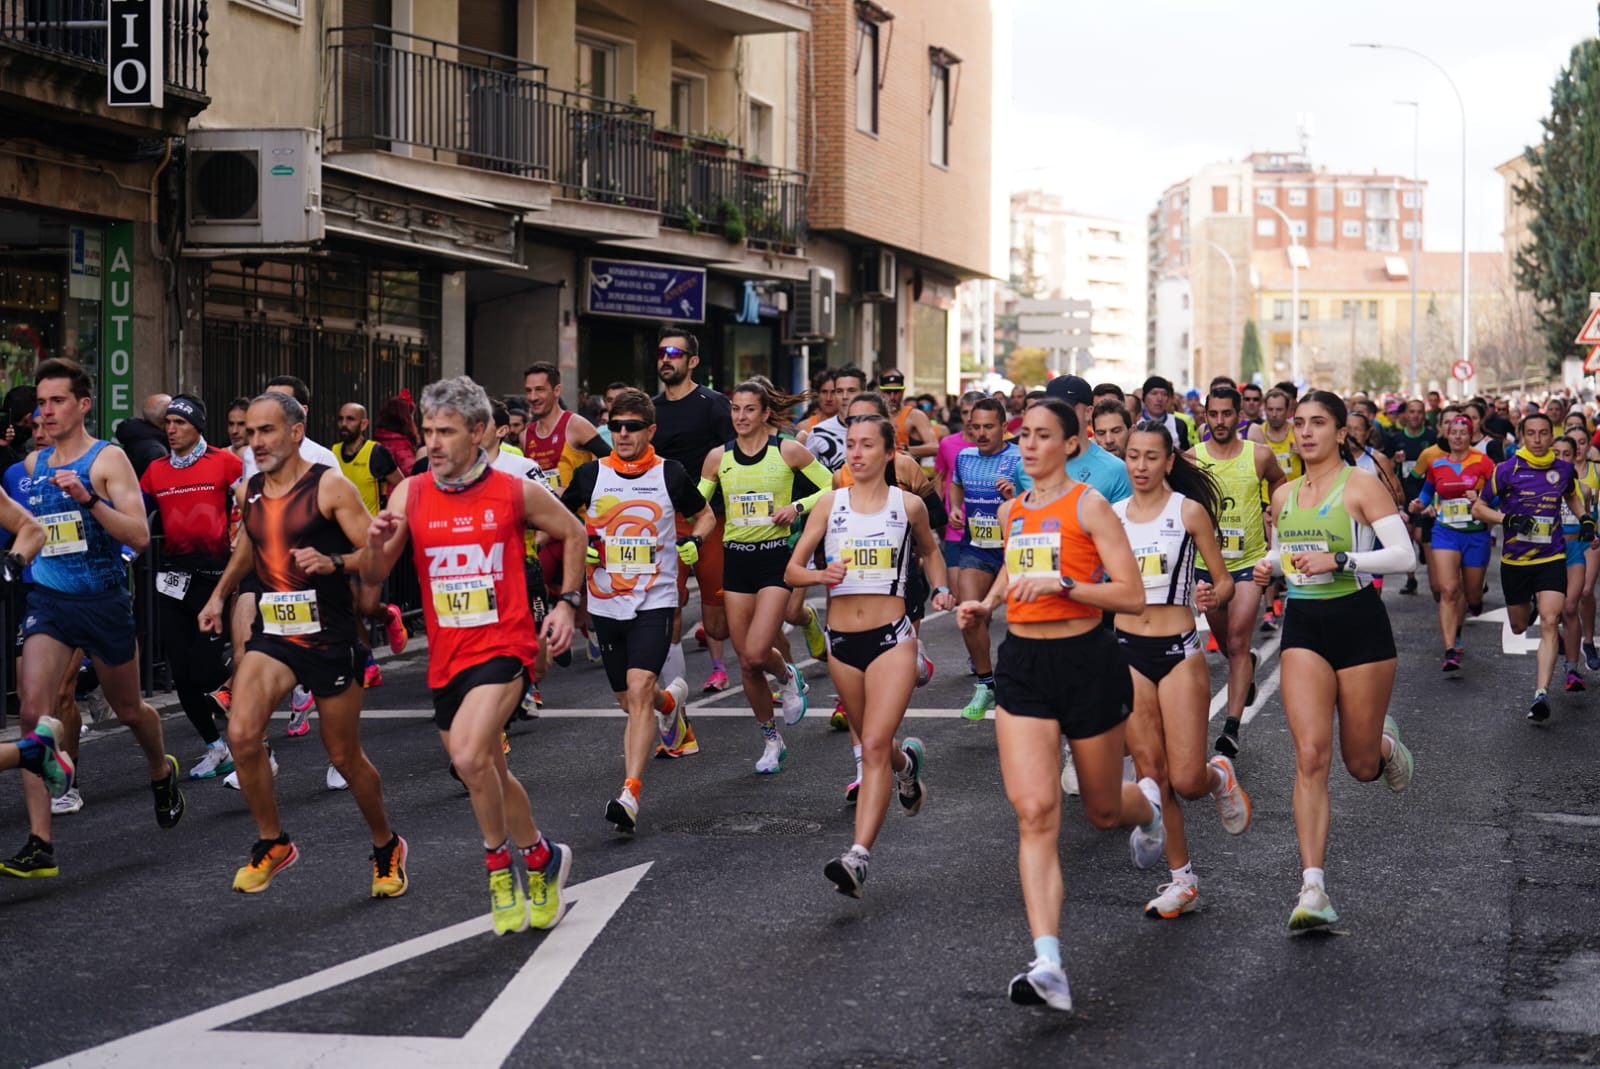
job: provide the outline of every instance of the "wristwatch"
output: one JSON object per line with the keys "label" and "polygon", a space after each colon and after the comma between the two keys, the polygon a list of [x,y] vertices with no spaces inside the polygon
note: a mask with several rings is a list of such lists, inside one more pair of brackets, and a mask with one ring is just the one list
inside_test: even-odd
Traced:
{"label": "wristwatch", "polygon": [[98,493],[91,491],[90,496],[87,501],[83,503],[82,508],[85,512],[91,512],[96,505],[104,500]]}
{"label": "wristwatch", "polygon": [[1350,558],[1348,553],[1343,552],[1339,552],[1334,555],[1336,566],[1338,571],[1343,572],[1349,571]]}
{"label": "wristwatch", "polygon": [[576,613],[580,608],[582,603],[582,597],[580,593],[576,591],[569,591],[561,594],[558,600],[566,604]]}
{"label": "wristwatch", "polygon": [[1075,588],[1076,583],[1070,576],[1062,575],[1059,580],[1060,586],[1062,590],[1071,590]]}
{"label": "wristwatch", "polygon": [[345,562],[343,556],[337,553],[332,553],[329,557],[331,565],[335,574],[342,574],[345,570]]}
{"label": "wristwatch", "polygon": [[805,514],[806,507],[803,501],[795,501],[794,504],[797,516]]}

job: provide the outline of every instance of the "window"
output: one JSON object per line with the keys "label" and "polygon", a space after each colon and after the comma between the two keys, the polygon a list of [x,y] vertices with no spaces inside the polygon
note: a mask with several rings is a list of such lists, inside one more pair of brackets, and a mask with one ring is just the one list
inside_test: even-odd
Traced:
{"label": "window", "polygon": [[940,167],[949,167],[950,97],[950,66],[941,55],[936,55],[930,62],[930,76],[931,82],[929,115],[930,131],[930,163]]}
{"label": "window", "polygon": [[617,99],[620,86],[619,81],[618,46],[613,42],[579,36],[577,40],[578,56],[578,92],[592,97],[609,100]]}
{"label": "window", "polygon": [[234,0],[250,6],[258,8],[296,20],[303,18],[302,0]]}
{"label": "window", "polygon": [[1334,207],[1334,190],[1330,187],[1319,187],[1317,191],[1317,206],[1319,211],[1331,211]]}
{"label": "window", "polygon": [[1416,208],[1419,204],[1419,197],[1417,191],[1407,191],[1402,194],[1402,203],[1404,208]]}
{"label": "window", "polygon": [[1341,230],[1342,236],[1348,238],[1360,238],[1363,232],[1360,220],[1346,220],[1342,223]]}
{"label": "window", "polygon": [[671,84],[671,107],[670,112],[671,128],[684,133],[705,131],[706,123],[706,79],[697,75],[681,72],[673,72]]}
{"label": "window", "polygon": [[1358,207],[1362,205],[1362,191],[1359,189],[1346,189],[1343,195],[1343,202],[1345,206],[1349,206]]}
{"label": "window", "polygon": [[751,97],[749,104],[746,149],[756,161],[771,163],[774,157],[773,107]]}
{"label": "window", "polygon": [[1229,197],[1229,188],[1224,185],[1211,186],[1212,200],[1212,211],[1218,213],[1226,213],[1228,209]]}
{"label": "window", "polygon": [[1341,318],[1345,320],[1353,320],[1358,318],[1359,302],[1351,300],[1345,300],[1341,302]]}
{"label": "window", "polygon": [[1300,320],[1306,321],[1311,319],[1311,314],[1312,302],[1308,300],[1302,300],[1300,303],[1299,316]]}
{"label": "window", "polygon": [[1376,321],[1379,317],[1379,302],[1375,301],[1367,301],[1367,319]]}
{"label": "window", "polygon": [[1274,237],[1276,234],[1276,226],[1277,220],[1273,218],[1260,218],[1256,220],[1256,230],[1257,236],[1264,237]]}
{"label": "window", "polygon": [[1171,236],[1172,240],[1177,240],[1181,239],[1182,233],[1181,224],[1174,223],[1171,227]]}
{"label": "window", "polygon": [[879,43],[880,27],[878,23],[866,18],[858,18],[857,29],[857,50],[855,70],[856,122],[858,130],[875,135],[879,132]]}
{"label": "window", "polygon": [[1287,300],[1275,300],[1273,303],[1273,313],[1272,318],[1275,320],[1288,320],[1290,316],[1291,303]]}
{"label": "window", "polygon": [[1417,227],[1415,221],[1404,221],[1401,228],[1402,237],[1407,240],[1413,240],[1417,235]]}
{"label": "window", "polygon": [[1307,202],[1307,192],[1303,189],[1292,189],[1288,191],[1288,204],[1291,206],[1305,206]]}
{"label": "window", "polygon": [[1322,216],[1317,219],[1317,242],[1322,243],[1330,243],[1335,239],[1334,218],[1326,216]]}
{"label": "window", "polygon": [[1257,191],[1256,196],[1256,200],[1258,204],[1272,206],[1276,204],[1276,199],[1275,190],[1271,189],[1262,189]]}
{"label": "window", "polygon": [[1293,237],[1300,238],[1304,238],[1307,233],[1307,223],[1303,220],[1290,220],[1290,232]]}
{"label": "window", "polygon": [[1187,310],[1190,306],[1190,296],[1188,292],[1181,293],[1181,308]]}

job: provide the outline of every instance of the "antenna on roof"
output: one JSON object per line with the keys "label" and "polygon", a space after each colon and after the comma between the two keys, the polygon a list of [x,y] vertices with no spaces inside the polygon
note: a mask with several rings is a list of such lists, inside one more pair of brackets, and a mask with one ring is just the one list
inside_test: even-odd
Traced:
{"label": "antenna on roof", "polygon": [[1311,142],[1315,127],[1314,114],[1309,112],[1302,112],[1295,115],[1299,134],[1301,155],[1305,157],[1308,164],[1310,159]]}

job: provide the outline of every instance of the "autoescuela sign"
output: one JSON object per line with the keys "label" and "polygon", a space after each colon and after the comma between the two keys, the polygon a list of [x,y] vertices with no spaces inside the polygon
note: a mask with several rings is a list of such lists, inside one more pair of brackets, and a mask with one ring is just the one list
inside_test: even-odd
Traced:
{"label": "autoescuela sign", "polygon": [[591,314],[662,321],[701,323],[705,318],[706,273],[704,269],[675,264],[615,260],[589,259],[587,264],[584,311]]}
{"label": "autoescuela sign", "polygon": [[163,0],[107,0],[107,103],[114,107],[162,107],[164,103]]}
{"label": "autoescuela sign", "polygon": [[134,313],[133,224],[129,222],[114,222],[107,225],[104,254],[105,295],[103,306],[102,352],[103,356],[100,390],[100,418],[103,431],[108,437],[119,422],[132,416],[132,354],[134,347]]}

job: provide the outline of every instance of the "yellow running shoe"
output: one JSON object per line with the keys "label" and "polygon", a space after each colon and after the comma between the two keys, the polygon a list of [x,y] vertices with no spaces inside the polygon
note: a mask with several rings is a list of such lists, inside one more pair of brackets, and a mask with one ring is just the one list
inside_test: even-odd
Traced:
{"label": "yellow running shoe", "polygon": [[530,869],[527,874],[528,884],[527,896],[529,923],[533,928],[550,929],[559,921],[563,912],[562,893],[568,878],[572,857],[571,849],[564,844],[550,842],[550,857],[542,869]]}
{"label": "yellow running shoe", "polygon": [[491,918],[494,931],[498,935],[525,931],[529,923],[528,904],[515,867],[509,866],[489,872],[488,879],[491,896]]}
{"label": "yellow running shoe", "polygon": [[373,878],[371,890],[371,897],[398,897],[404,894],[409,887],[405,867],[408,851],[407,841],[395,834],[388,845],[373,848]]}
{"label": "yellow running shoe", "polygon": [[237,870],[232,886],[233,890],[243,893],[257,893],[265,891],[276,875],[298,861],[298,851],[294,843],[283,836],[280,841],[258,840],[251,849],[251,862]]}
{"label": "yellow running shoe", "polygon": [[816,608],[807,606],[807,619],[802,625],[802,629],[808,649],[812,657],[819,661],[825,660],[828,652],[826,636],[820,623]]}

